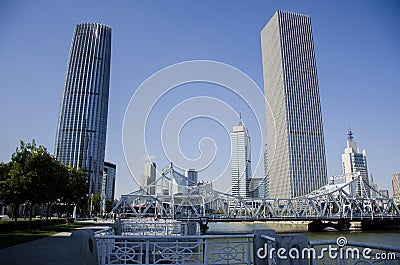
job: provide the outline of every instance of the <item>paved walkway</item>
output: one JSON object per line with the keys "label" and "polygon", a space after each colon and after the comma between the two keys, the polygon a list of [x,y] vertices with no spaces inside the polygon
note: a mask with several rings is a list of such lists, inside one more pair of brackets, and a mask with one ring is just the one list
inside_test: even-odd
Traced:
{"label": "paved walkway", "polygon": [[[0,249],[0,264],[9,265],[53,265],[66,264],[69,248],[70,232],[64,232],[48,237],[39,239],[7,248]],[[79,228],[80,229],[91,229],[98,230],[106,227],[112,223],[106,223],[100,222],[91,226]]]}

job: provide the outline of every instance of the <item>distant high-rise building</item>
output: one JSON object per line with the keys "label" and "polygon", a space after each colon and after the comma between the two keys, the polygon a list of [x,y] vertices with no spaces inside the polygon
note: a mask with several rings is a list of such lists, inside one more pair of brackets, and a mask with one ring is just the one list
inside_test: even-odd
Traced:
{"label": "distant high-rise building", "polygon": [[[356,195],[364,197],[365,196],[370,197],[370,192],[368,174],[366,154],[366,151],[364,150],[360,152],[355,141],[353,141],[354,138],[351,130],[349,130],[347,136],[348,134],[347,143],[347,148],[344,149],[344,153],[342,155],[342,159],[343,173],[345,176],[345,183],[351,182],[354,178],[355,174],[359,173],[362,177],[363,183],[358,183],[356,191]],[[367,184],[369,185],[364,185],[364,183]]]}
{"label": "distant high-rise building", "polygon": [[75,168],[80,168],[89,174],[89,182],[88,193],[101,192],[104,165],[108,108],[111,50],[111,27],[95,23],[78,24],[75,29],[70,49],[63,94],[61,102],[55,145],[55,155],[57,160],[66,165],[71,165]]}
{"label": "distant high-rise building", "polygon": [[171,177],[169,184],[170,195],[181,194],[186,194],[188,190],[187,188],[188,186],[188,181],[186,176],[174,170]]}
{"label": "distant high-rise building", "polygon": [[393,197],[400,198],[400,173],[393,173],[392,176],[392,183]]}
{"label": "distant high-rise building", "polygon": [[146,162],[145,165],[144,174],[148,177],[147,181],[148,189],[148,194],[153,195],[155,195],[155,190],[156,172],[156,163],[152,162]]}
{"label": "distant high-rise building", "polygon": [[208,181],[200,180],[198,183],[198,185],[207,188],[205,189],[213,190],[213,185],[212,181]]}
{"label": "distant high-rise building", "polygon": [[114,201],[115,191],[116,170],[116,165],[108,162],[104,162],[104,171],[102,187],[102,194],[106,195],[105,196],[105,199],[110,201]]}
{"label": "distant high-rise building", "polygon": [[265,196],[265,185],[264,178],[253,178],[250,180],[250,184],[249,188],[250,192],[252,198],[264,198]]}
{"label": "distant high-rise building", "polygon": [[376,198],[377,196],[378,190],[379,192],[378,186],[374,181],[374,179],[372,174],[371,172],[370,177],[369,184],[371,188],[370,191],[371,198]]}
{"label": "distant high-rise building", "polygon": [[266,150],[265,161],[267,161],[266,171],[266,196],[273,198],[288,198],[301,196],[328,184],[321,108],[311,23],[310,16],[281,11],[277,11],[261,32],[262,57],[264,80],[264,92],[269,105],[266,112]]}
{"label": "distant high-rise building", "polygon": [[152,162],[146,162],[144,165],[144,174],[141,176],[140,185],[144,195],[155,195],[156,193],[156,163]]}
{"label": "distant high-rise building", "polygon": [[185,171],[185,176],[187,179],[187,186],[196,186],[198,181],[198,172],[196,170],[192,169],[189,169]]}
{"label": "distant high-rise building", "polygon": [[232,195],[246,198],[250,197],[249,186],[252,174],[251,169],[251,160],[250,137],[248,131],[242,123],[242,121],[240,121],[239,125],[233,127],[233,131],[230,136],[231,140],[231,167],[232,189]]}
{"label": "distant high-rise building", "polygon": [[389,191],[385,189],[381,190],[379,190],[379,197],[382,198],[389,198]]}

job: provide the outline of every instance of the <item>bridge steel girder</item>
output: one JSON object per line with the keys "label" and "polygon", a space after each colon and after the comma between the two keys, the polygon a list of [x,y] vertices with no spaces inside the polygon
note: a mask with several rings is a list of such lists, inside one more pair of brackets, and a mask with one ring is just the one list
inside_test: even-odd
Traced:
{"label": "bridge steel girder", "polygon": [[[149,213],[150,209],[154,208],[155,215],[165,218],[175,218],[177,213],[190,213],[191,217],[199,217],[207,213],[217,213],[221,214],[221,218],[268,218],[283,219],[288,218],[301,220],[314,219],[324,219],[339,220],[337,219],[386,218],[390,217],[400,219],[400,209],[392,199],[383,197],[379,198],[372,198],[368,197],[360,198],[352,195],[355,185],[359,185],[362,178],[359,176],[352,181],[343,185],[336,185],[332,190],[325,187],[306,196],[296,198],[282,199],[275,199],[263,198],[253,200],[234,196],[206,188],[205,186],[198,186],[193,188],[186,194],[178,194],[170,196],[164,195],[160,196],[146,195],[142,195],[140,190],[126,195],[122,195],[116,206],[113,208],[112,213],[117,211],[126,214],[127,208],[131,210],[133,214],[141,216]],[[369,183],[365,183],[361,186],[366,187]],[[134,207],[141,204],[142,208]],[[138,213],[138,209],[144,209]]]}

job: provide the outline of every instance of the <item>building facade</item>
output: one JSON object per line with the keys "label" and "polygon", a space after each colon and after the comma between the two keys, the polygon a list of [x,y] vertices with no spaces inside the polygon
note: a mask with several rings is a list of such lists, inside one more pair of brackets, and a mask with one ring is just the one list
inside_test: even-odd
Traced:
{"label": "building facade", "polygon": [[376,198],[378,197],[378,193],[379,189],[377,184],[374,181],[374,179],[372,173],[370,173],[370,177],[369,184],[371,188],[370,190],[370,194],[371,198]]}
{"label": "building facade", "polygon": [[147,162],[146,164],[145,162],[144,173],[146,177],[147,175],[147,186],[148,186],[147,190],[149,195],[155,195],[155,191],[156,189],[155,185],[156,177],[156,163],[154,162]]}
{"label": "building facade", "polygon": [[192,169],[187,169],[185,172],[185,176],[187,179],[187,186],[196,186],[198,182],[198,172],[196,170]]}
{"label": "building facade", "polygon": [[108,107],[111,51],[111,27],[95,23],[76,25],[71,45],[59,115],[55,147],[55,155],[57,160],[66,165],[71,165],[75,168],[80,168],[89,174],[88,193],[92,194],[101,191],[103,175],[105,152]]}
{"label": "building facade", "polygon": [[230,136],[231,140],[231,169],[232,191],[232,195],[247,198],[251,196],[249,189],[250,182],[252,174],[251,169],[251,160],[250,137],[248,131],[242,123],[242,121],[240,121],[239,125],[233,127],[233,130]]}
{"label": "building facade", "polygon": [[385,189],[381,190],[379,190],[379,197],[382,198],[389,198],[389,191]]}
{"label": "building facade", "polygon": [[347,183],[352,181],[356,175],[356,174],[360,174],[364,183],[358,183],[356,189],[356,195],[362,197],[366,197],[364,196],[370,197],[370,192],[368,174],[367,162],[366,151],[364,150],[360,152],[357,146],[357,144],[354,140],[353,134],[351,130],[349,130],[347,136],[347,146],[344,150],[344,152],[341,157],[342,157],[343,174],[345,175],[345,182]]}
{"label": "building facade", "polygon": [[104,194],[105,199],[109,201],[114,201],[115,195],[115,191],[116,171],[116,165],[108,162],[104,162],[104,170],[102,188],[102,194]]}
{"label": "building facade", "polygon": [[393,197],[397,198],[398,200],[400,197],[400,173],[393,173],[392,176],[392,185]]}
{"label": "building facade", "polygon": [[266,195],[271,198],[290,198],[304,195],[323,186],[328,182],[327,175],[323,128],[317,73],[310,16],[281,11],[277,11],[261,32],[262,59],[264,82],[264,94],[269,104],[266,108],[266,154],[265,159],[267,163],[266,170]]}
{"label": "building facade", "polygon": [[143,192],[143,195],[155,195],[156,193],[156,163],[154,162],[146,162],[144,165],[144,173],[141,177],[140,183],[140,187]]}
{"label": "building facade", "polygon": [[265,183],[264,178],[251,178],[249,187],[251,198],[256,199],[261,199],[265,197]]}

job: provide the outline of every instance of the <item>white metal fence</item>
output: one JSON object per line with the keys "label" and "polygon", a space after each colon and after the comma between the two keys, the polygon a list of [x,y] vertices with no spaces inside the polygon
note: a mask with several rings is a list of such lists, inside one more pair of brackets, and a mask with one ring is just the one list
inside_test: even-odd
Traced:
{"label": "white metal fence", "polygon": [[196,234],[188,235],[189,223],[171,222],[141,222],[120,222],[120,232],[116,233],[117,229],[109,228],[96,232],[94,238],[96,242],[98,265],[123,264],[195,264],[218,265],[226,264],[239,265],[284,264],[320,264],[324,265],[343,264],[400,264],[400,247],[358,242],[349,242],[344,238],[339,238],[332,240],[308,241],[306,236],[298,234],[286,234],[276,235],[275,231],[267,229],[263,230],[255,230],[251,233],[243,234],[207,235],[200,236]]}
{"label": "white metal fence", "polygon": [[213,265],[222,264],[250,265],[253,264],[252,245],[253,234],[237,235],[221,235],[199,236],[129,236],[103,235],[97,234],[95,238],[97,242],[98,260],[100,265],[119,264],[205,264]]}
{"label": "white metal fence", "polygon": [[[122,222],[121,227],[122,225],[122,235],[151,235],[155,236],[168,235],[186,235],[189,228],[189,223],[177,222],[131,222]],[[194,229],[198,232],[197,226]]]}

